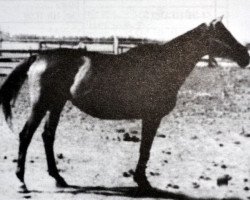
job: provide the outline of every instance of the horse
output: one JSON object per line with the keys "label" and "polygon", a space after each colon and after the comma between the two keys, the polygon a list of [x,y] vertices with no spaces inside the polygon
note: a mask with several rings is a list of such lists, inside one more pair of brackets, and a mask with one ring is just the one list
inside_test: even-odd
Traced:
{"label": "horse", "polygon": [[249,55],[246,47],[239,43],[232,35],[222,22],[222,18],[217,18],[208,23],[203,23],[191,30],[163,44],[144,44],[118,55],[114,55],[85,51],[78,49],[63,49],[45,50],[38,54],[33,55],[15,68],[0,88],[0,100],[7,123],[11,121],[11,102],[16,99],[19,91],[27,76],[30,89],[31,113],[19,135],[19,148],[16,174],[21,183],[25,186],[24,178],[26,153],[33,135],[46,113],[48,114],[42,135],[47,161],[49,175],[54,178],[58,186],[67,187],[67,183],[59,173],[56,164],[53,147],[56,130],[61,112],[66,102],[70,101],[82,111],[94,117],[107,120],[142,119],[141,142],[139,152],[139,158],[133,178],[139,188],[145,191],[153,189],[146,176],[147,163],[150,157],[151,146],[162,118],[171,112],[176,104],[178,91],[194,68],[197,62],[205,55],[210,55],[231,59],[244,69],[249,63]]}

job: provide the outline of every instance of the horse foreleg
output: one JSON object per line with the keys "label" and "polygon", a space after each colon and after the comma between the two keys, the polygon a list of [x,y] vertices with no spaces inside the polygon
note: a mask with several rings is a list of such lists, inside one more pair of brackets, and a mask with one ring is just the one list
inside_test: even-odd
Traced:
{"label": "horse foreleg", "polygon": [[147,163],[149,159],[150,155],[150,151],[153,141],[154,137],[156,133],[161,120],[151,119],[143,119],[142,122],[142,136],[140,148],[140,154],[138,163],[136,169],[134,177],[134,180],[142,190],[151,188],[150,184],[147,179],[146,174]]}
{"label": "horse foreleg", "polygon": [[47,159],[47,162],[49,175],[55,178],[57,185],[61,187],[66,187],[67,185],[66,181],[61,177],[56,166],[55,158],[54,153],[53,147],[54,145],[55,134],[58,123],[60,116],[60,114],[64,104],[60,104],[62,105],[54,107],[53,108],[50,112],[47,120],[45,124],[44,131],[42,135],[43,141],[44,141],[45,151]]}
{"label": "horse foreleg", "polygon": [[31,141],[33,135],[40,123],[45,114],[45,110],[43,109],[44,107],[38,104],[37,104],[33,106],[31,114],[24,127],[22,131],[20,132],[19,137],[20,142],[19,147],[18,157],[16,174],[20,181],[24,184],[24,180],[25,164],[26,156],[28,147]]}
{"label": "horse foreleg", "polygon": [[214,57],[210,56],[209,55],[208,66],[209,67],[213,68],[218,67],[218,64]]}

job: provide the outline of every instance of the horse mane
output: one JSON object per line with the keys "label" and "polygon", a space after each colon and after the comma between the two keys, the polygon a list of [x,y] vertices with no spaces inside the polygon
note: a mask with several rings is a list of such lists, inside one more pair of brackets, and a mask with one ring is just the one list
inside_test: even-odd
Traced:
{"label": "horse mane", "polygon": [[179,36],[178,36],[175,38],[165,43],[164,46],[170,46],[174,45],[175,46],[181,44],[183,44],[188,41],[195,39],[195,40],[201,36],[204,35],[208,28],[206,24],[204,23],[201,24],[195,28]]}
{"label": "horse mane", "polygon": [[204,23],[201,24],[195,28],[163,44],[143,44],[139,45],[136,47],[131,49],[124,54],[132,55],[143,56],[155,54],[156,55],[160,53],[166,52],[166,48],[169,49],[169,48],[172,49],[173,47],[177,47],[184,44],[188,41],[193,40],[199,38],[205,33],[207,29],[207,25]]}

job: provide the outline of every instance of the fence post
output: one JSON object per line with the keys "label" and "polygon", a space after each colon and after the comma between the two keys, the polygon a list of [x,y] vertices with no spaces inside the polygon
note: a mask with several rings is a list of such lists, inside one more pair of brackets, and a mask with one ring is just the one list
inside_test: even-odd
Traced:
{"label": "fence post", "polygon": [[[1,36],[0,38],[0,50],[2,50],[2,44],[3,40]],[[2,56],[2,53],[0,51],[0,56]]]}
{"label": "fence post", "polygon": [[41,40],[39,43],[39,50],[42,50],[43,46],[43,42]]}
{"label": "fence post", "polygon": [[113,49],[113,51],[115,55],[119,53],[119,41],[117,36],[114,36]]}
{"label": "fence post", "polygon": [[[3,40],[2,33],[0,30],[0,50],[2,50],[2,44]],[[0,51],[0,56],[2,56],[2,53]]]}

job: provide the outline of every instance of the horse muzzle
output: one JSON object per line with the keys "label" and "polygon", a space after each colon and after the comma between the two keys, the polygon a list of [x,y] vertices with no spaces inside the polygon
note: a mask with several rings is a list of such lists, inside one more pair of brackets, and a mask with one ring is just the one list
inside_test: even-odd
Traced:
{"label": "horse muzzle", "polygon": [[248,51],[244,52],[244,54],[239,55],[237,61],[238,65],[242,68],[244,68],[249,65],[250,59],[250,57]]}
{"label": "horse muzzle", "polygon": [[241,60],[237,62],[238,64],[241,68],[245,68],[249,65],[249,61],[250,57],[248,57],[248,59]]}

